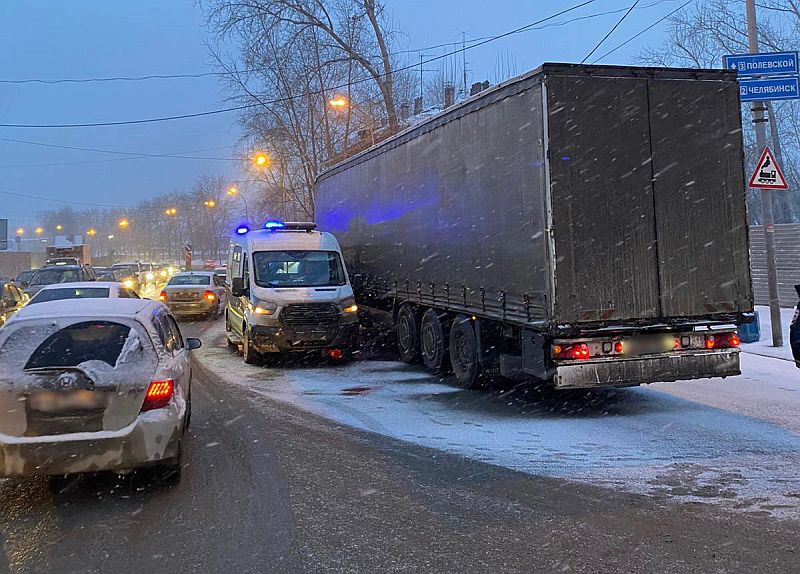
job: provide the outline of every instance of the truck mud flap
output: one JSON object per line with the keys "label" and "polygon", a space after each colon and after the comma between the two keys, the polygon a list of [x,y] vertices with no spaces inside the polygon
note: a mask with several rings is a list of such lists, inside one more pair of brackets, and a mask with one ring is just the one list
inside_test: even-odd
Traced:
{"label": "truck mud flap", "polygon": [[680,380],[733,376],[740,374],[739,351],[685,354],[671,356],[651,357],[618,361],[608,361],[586,362],[558,366],[554,380],[555,388],[562,389],[633,386],[656,382],[668,382]]}

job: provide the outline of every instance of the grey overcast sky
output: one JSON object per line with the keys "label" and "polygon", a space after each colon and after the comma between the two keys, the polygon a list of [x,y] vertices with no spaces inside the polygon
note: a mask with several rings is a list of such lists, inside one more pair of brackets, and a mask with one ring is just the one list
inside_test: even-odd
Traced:
{"label": "grey overcast sky", "polygon": [[[9,139],[145,153],[192,153],[206,157],[230,158],[239,133],[232,113],[199,118],[133,126],[63,129],[26,129],[0,128],[0,218],[9,217],[11,228],[36,225],[38,211],[71,203],[128,205],[170,190],[189,188],[196,176],[222,174],[233,180],[239,177],[237,163],[226,161],[155,158],[141,159],[3,141]],[[36,0],[3,0],[0,4],[0,80],[78,78],[212,72],[201,8],[189,0],[86,0],[67,2]],[[0,83],[0,123],[48,124],[116,121],[204,111],[224,107],[224,89],[215,77],[193,79],[95,83],[23,84]],[[464,32],[467,42],[512,30],[581,2],[577,0],[386,0],[386,5],[400,34],[395,50],[407,50],[460,41]],[[596,0],[591,4],[557,19],[547,27],[517,34],[466,52],[469,81],[488,79],[494,83],[510,74],[527,71],[546,61],[581,61],[635,0]],[[594,56],[601,55],[682,4],[684,0],[641,0],[636,8]],[[660,41],[665,26],[661,24],[603,61],[607,63],[631,63],[644,44]],[[566,20],[613,11],[612,13],[558,25]],[[430,48],[425,54],[442,54],[450,48]],[[48,200],[26,198],[15,194],[44,197]],[[411,63],[419,57],[410,53]]]}

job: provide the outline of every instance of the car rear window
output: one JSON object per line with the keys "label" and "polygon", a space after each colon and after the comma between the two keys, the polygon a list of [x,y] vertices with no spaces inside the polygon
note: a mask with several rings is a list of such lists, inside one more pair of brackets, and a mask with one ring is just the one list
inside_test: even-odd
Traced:
{"label": "car rear window", "polygon": [[43,341],[29,357],[24,369],[67,366],[77,366],[86,361],[95,360],[103,361],[113,367],[120,355],[130,332],[130,327],[117,323],[106,321],[88,321],[71,325],[52,334]]}
{"label": "car rear window", "polygon": [[200,286],[205,285],[210,285],[210,276],[206,275],[178,275],[180,276],[175,276],[169,280],[168,285],[196,285]]}
{"label": "car rear window", "polygon": [[39,292],[30,300],[29,304],[68,299],[101,298],[108,298],[110,291],[108,287],[92,287],[88,288],[80,287],[78,288],[63,288],[45,289]]}

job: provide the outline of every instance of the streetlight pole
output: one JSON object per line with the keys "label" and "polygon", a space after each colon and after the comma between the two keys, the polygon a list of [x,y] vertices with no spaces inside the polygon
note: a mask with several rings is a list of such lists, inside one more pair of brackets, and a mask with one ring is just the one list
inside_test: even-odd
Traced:
{"label": "streetlight pole", "polygon": [[[773,347],[783,347],[783,336],[780,303],[779,299],[777,270],[774,241],[774,217],[770,189],[760,189],[760,195],[766,251],[766,261],[768,276],[768,291]],[[766,146],[766,122],[770,121],[764,114],[766,107],[763,101],[754,102],[751,110],[755,127],[756,143],[758,154],[762,153]],[[746,0],[746,10],[749,53],[759,53],[759,46],[755,0]]]}

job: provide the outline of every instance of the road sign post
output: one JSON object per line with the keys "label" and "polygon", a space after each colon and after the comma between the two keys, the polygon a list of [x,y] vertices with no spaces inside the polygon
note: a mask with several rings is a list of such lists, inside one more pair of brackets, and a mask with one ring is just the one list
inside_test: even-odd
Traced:
{"label": "road sign post", "polygon": [[192,271],[192,261],[193,257],[192,246],[190,242],[186,241],[183,246],[184,256],[184,271]]}
{"label": "road sign post", "polygon": [[[778,290],[777,266],[775,258],[774,233],[767,231],[774,228],[774,218],[770,193],[770,189],[762,188],[760,193],[766,250],[769,301],[772,336],[772,343],[774,347],[783,347],[782,321]],[[765,106],[763,100],[770,98],[763,96],[761,100],[754,101],[752,109],[754,127],[755,127],[757,149],[766,150],[766,130],[765,121],[769,121],[764,116]],[[755,0],[746,0],[746,10],[748,41],[750,55],[757,55],[759,51],[758,35]],[[764,76],[764,69],[758,73]]]}

